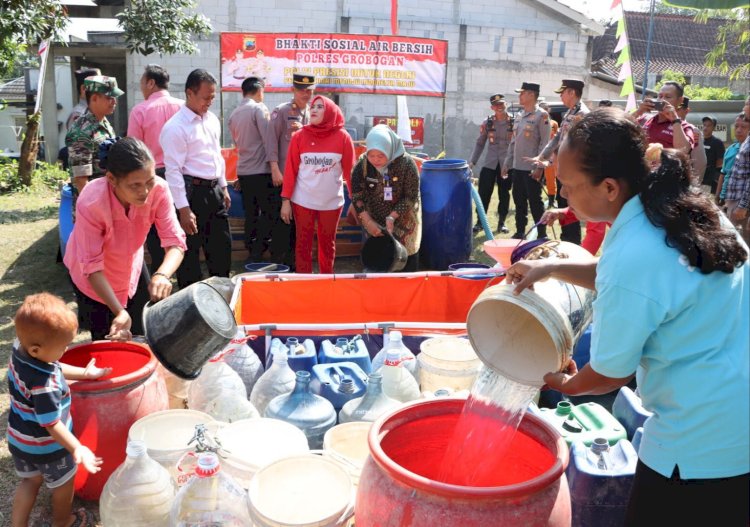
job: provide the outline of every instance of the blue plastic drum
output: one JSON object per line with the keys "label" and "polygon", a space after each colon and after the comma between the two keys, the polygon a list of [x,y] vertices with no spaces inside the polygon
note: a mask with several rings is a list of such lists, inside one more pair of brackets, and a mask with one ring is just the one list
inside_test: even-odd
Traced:
{"label": "blue plastic drum", "polygon": [[59,233],[60,251],[62,256],[64,256],[67,243],[68,240],[73,228],[73,192],[70,184],[64,184],[61,190],[61,197],[59,209],[59,224],[58,229]]}
{"label": "blue plastic drum", "polygon": [[450,264],[468,260],[472,249],[472,213],[468,163],[463,159],[442,159],[423,162],[420,184],[423,226],[420,259],[429,268],[441,270],[447,269]]}

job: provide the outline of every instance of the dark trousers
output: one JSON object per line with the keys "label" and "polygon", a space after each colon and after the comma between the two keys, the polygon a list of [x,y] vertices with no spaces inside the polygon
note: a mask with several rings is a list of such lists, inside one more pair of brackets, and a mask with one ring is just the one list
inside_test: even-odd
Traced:
{"label": "dark trousers", "polygon": [[[272,262],[288,264],[292,250],[292,246],[290,238],[291,228],[280,219],[281,197],[281,187],[273,186],[271,174],[257,174],[253,175],[239,175],[243,204],[245,211],[245,238],[251,260],[259,262],[266,248],[270,248]],[[260,214],[256,215],[248,212],[260,209]],[[266,247],[270,238],[270,247]]]}
{"label": "dark trousers", "polygon": [[[71,280],[78,307],[78,317],[81,327],[90,331],[92,340],[103,340],[109,332],[114,316],[108,306],[91,298],[81,291]],[[132,335],[143,335],[142,315],[144,307],[149,300],[148,285],[151,278],[144,264],[134,296],[129,298],[125,307],[132,320],[131,331]]]}
{"label": "dark trousers", "polygon": [[178,287],[183,288],[201,280],[203,277],[200,265],[200,251],[203,250],[206,262],[210,276],[228,277],[231,266],[231,237],[228,220],[228,211],[225,206],[223,192],[218,184],[212,187],[201,185],[194,185],[191,177],[185,176],[185,189],[190,208],[196,217],[197,229],[197,234],[187,236],[187,249],[182,263],[177,271]]}
{"label": "dark trousers", "polygon": [[[530,206],[532,216],[535,223],[539,222],[544,212],[545,208],[542,199],[542,187],[540,182],[535,180],[530,176],[531,172],[513,169],[512,174],[513,183],[512,186],[512,192],[515,205],[515,209],[516,229],[518,233],[525,234],[526,230],[528,210]],[[546,226],[541,225],[537,227],[537,234],[539,238],[546,236]]]}
{"label": "dark trousers", "polygon": [[[145,244],[150,256],[151,262],[149,268],[150,272],[152,273],[156,272],[163,262],[165,252],[161,245],[161,241],[158,235],[155,225],[152,225],[147,236]],[[165,168],[157,168],[155,172],[158,177],[165,178]]]}
{"label": "dark trousers", "polygon": [[671,477],[665,477],[638,461],[630,498],[625,525],[629,527],[660,527],[666,525],[672,525],[684,527],[707,525],[706,519],[714,517],[714,525],[725,527],[747,527],[750,521],[750,474],[726,478],[685,480],[680,478],[679,470],[676,466]]}
{"label": "dark trousers", "polygon": [[[581,232],[581,225],[579,221],[570,223],[561,227],[561,240],[579,245],[582,243]],[[556,200],[558,207],[563,208],[568,207],[568,202],[560,193],[562,186],[558,178],[557,183],[557,189]]]}
{"label": "dark trousers", "polygon": [[501,168],[499,164],[495,169],[484,167],[480,171],[478,190],[485,212],[487,212],[495,185],[497,185],[499,198],[498,211],[498,220],[499,226],[504,225],[509,209],[510,197],[512,186],[512,178],[510,177],[503,179],[501,176]]}

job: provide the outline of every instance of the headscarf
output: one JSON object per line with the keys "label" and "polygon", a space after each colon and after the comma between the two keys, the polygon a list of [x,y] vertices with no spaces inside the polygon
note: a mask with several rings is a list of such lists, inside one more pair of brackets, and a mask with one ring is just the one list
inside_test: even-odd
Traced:
{"label": "headscarf", "polygon": [[[368,152],[371,150],[377,150],[383,153],[388,159],[388,164],[405,154],[405,150],[402,139],[390,128],[386,125],[380,124],[373,127],[366,136],[366,148]],[[381,169],[377,169],[381,172],[387,168],[387,165]]]}
{"label": "headscarf", "polygon": [[324,115],[321,123],[316,125],[310,124],[305,125],[304,129],[316,136],[321,137],[326,136],[343,128],[345,123],[344,115],[339,107],[330,99],[321,95],[316,95],[311,101],[310,106],[314,105],[319,99],[325,106]]}

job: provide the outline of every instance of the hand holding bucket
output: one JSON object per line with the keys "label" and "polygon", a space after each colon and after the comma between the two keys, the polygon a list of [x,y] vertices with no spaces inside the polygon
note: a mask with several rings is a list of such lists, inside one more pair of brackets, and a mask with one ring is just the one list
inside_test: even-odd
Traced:
{"label": "hand holding bucket", "polygon": [[[514,381],[540,387],[544,384],[544,376],[550,372],[560,372],[569,366],[573,347],[591,319],[594,294],[593,290],[552,279],[537,281],[533,291],[527,287],[536,280],[550,277],[553,260],[564,258],[591,260],[591,256],[585,249],[567,242],[548,242],[533,249],[522,262],[518,262],[508,270],[507,283],[490,287],[479,296],[470,309],[467,319],[467,328],[470,340],[479,357],[488,367]],[[520,290],[509,282],[522,283],[525,287]]]}

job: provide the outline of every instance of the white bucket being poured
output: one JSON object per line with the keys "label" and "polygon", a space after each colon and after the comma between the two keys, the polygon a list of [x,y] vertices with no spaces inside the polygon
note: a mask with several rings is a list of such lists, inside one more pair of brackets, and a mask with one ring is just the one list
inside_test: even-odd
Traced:
{"label": "white bucket being poured", "polygon": [[342,527],[347,526],[354,512],[354,488],[348,473],[338,464],[320,456],[310,454],[302,456],[294,456],[277,461],[258,471],[251,481],[248,493],[250,498],[252,519],[256,527]]}
{"label": "white bucket being poured", "polygon": [[[469,338],[480,359],[490,368],[511,380],[531,386],[540,386],[544,384],[543,377],[546,373],[560,371],[567,367],[575,343],[590,322],[592,311],[593,291],[553,279],[534,284],[534,290],[527,289],[517,296],[513,294],[516,285],[502,284],[490,287],[477,297],[468,314],[467,327]],[[583,248],[567,242],[554,242],[551,246],[555,250],[545,251],[545,258],[591,259],[591,255]]]}

